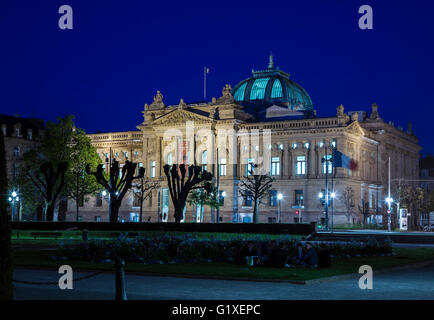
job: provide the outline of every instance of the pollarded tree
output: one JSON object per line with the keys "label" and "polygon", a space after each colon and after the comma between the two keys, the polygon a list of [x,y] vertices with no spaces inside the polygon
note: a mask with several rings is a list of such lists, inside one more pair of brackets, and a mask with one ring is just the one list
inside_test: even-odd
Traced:
{"label": "pollarded tree", "polygon": [[265,174],[255,174],[254,169],[258,167],[257,165],[253,165],[251,170],[249,170],[249,175],[240,181],[240,187],[239,191],[242,197],[246,198],[251,196],[253,203],[253,223],[257,223],[258,219],[259,205],[261,204],[264,197],[269,195],[272,186],[273,180],[269,175]]}
{"label": "pollarded tree", "polygon": [[76,205],[76,219],[78,222],[79,212],[79,205],[81,201],[88,202],[88,196],[94,194],[102,189],[101,185],[97,182],[94,176],[87,174],[86,167],[87,163],[94,170],[101,161],[94,146],[92,146],[90,138],[86,136],[85,131],[78,129],[73,133],[70,149],[70,157],[69,155],[70,165],[66,174],[67,180],[66,191],[66,195],[75,201]]}
{"label": "pollarded tree", "polygon": [[7,199],[8,187],[7,176],[6,161],[4,139],[2,131],[0,129],[0,300],[13,300],[13,284],[12,280],[13,274],[12,253],[11,244],[11,232],[9,216],[7,208]]}
{"label": "pollarded tree", "polygon": [[136,180],[133,184],[132,189],[134,196],[138,199],[140,206],[140,216],[139,221],[142,222],[142,218],[143,204],[144,200],[149,199],[147,198],[152,198],[152,191],[159,188],[161,186],[160,185],[159,181],[155,181],[142,177],[137,179]]}
{"label": "pollarded tree", "polygon": [[102,163],[98,165],[96,171],[92,172],[89,163],[86,167],[86,173],[95,176],[96,180],[109,194],[109,222],[118,222],[119,211],[123,198],[131,187],[134,180],[142,178],[144,175],[144,168],[139,168],[138,175],[134,176],[136,171],[137,163],[134,163],[127,160],[121,170],[118,160],[113,159],[110,169],[110,174],[107,180]]}
{"label": "pollarded tree", "polygon": [[353,214],[354,206],[355,208],[354,197],[354,191],[352,187],[347,186],[344,191],[342,195],[343,200],[346,210],[345,214],[349,223],[351,223],[351,219]]}
{"label": "pollarded tree", "polygon": [[[164,172],[167,178],[168,186],[175,212],[174,214],[175,222],[180,222],[183,218],[183,213],[189,193],[193,190],[203,188],[206,192],[210,192],[210,186],[213,175],[205,170],[202,170],[202,166],[190,165],[186,168],[185,164],[176,165],[164,165]],[[186,174],[188,169],[188,175]]]}

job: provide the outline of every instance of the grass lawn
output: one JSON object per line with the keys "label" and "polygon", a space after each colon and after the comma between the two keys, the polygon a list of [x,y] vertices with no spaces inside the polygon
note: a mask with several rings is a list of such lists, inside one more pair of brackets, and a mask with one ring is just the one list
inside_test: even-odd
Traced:
{"label": "grass lawn", "polygon": [[[430,260],[434,260],[434,249],[422,248],[413,249],[403,248],[393,249],[397,256],[383,257],[379,256],[373,257],[333,258],[331,268],[325,269],[307,269],[299,268],[295,269],[281,268],[250,267],[229,263],[207,263],[185,264],[158,264],[146,265],[137,263],[127,262],[125,268],[125,272],[131,272],[153,274],[194,275],[198,275],[216,277],[230,277],[246,279],[279,280],[306,280],[332,276],[351,273],[357,273],[360,265],[370,265],[375,270],[415,263]],[[82,261],[67,260],[59,261],[50,260],[50,256],[54,255],[55,251],[49,250],[44,251],[16,251],[14,255],[14,262],[16,267],[22,266],[29,267],[57,268],[61,265],[66,264],[71,265],[73,269],[78,270],[82,269],[95,270],[114,270],[112,263],[93,263]]]}
{"label": "grass lawn", "polygon": [[[301,239],[302,236],[298,235],[270,234],[246,234],[215,232],[216,233],[208,232],[175,232],[153,231],[130,231],[133,233],[139,233],[144,236],[153,237],[160,237],[166,234],[168,235],[183,236],[187,234],[194,238],[201,239],[210,239],[211,236],[217,240],[243,239],[281,239],[279,238]],[[12,244],[26,245],[39,244],[47,245],[51,244],[56,245],[62,240],[75,241],[73,240],[81,241],[82,237],[82,231],[78,230],[68,231],[61,231],[62,236],[57,238],[39,238],[35,239],[31,235],[32,232],[42,232],[44,231],[29,230],[19,231],[19,237],[17,229],[12,231]],[[125,231],[89,231],[88,236],[89,240],[114,240],[110,233],[125,233]]]}

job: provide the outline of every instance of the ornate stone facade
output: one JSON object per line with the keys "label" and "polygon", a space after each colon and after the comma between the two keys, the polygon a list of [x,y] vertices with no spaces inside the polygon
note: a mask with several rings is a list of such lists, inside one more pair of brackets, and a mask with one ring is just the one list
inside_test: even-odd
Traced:
{"label": "ornate stone facade", "polygon": [[[278,201],[274,198],[278,192],[283,195],[280,205],[281,222],[291,223],[297,220],[296,207],[301,206],[302,222],[320,222],[324,215],[324,209],[317,195],[325,189],[326,170],[329,188],[336,193],[332,211],[334,224],[358,222],[362,219],[357,206],[363,202],[369,203],[370,214],[382,214],[388,176],[387,163],[391,157],[391,178],[416,178],[418,174],[418,139],[411,131],[405,132],[380,118],[378,107],[374,102],[369,117],[365,111],[345,112],[343,105],[338,106],[335,117],[316,117],[316,110],[306,109],[304,117],[298,100],[295,108],[272,101],[259,112],[250,112],[237,97],[240,84],[233,89],[227,84],[223,89],[222,96],[207,103],[187,104],[181,99],[179,105],[165,106],[161,92],[157,92],[151,105],[146,105],[142,111],[144,120],[135,131],[88,135],[104,161],[111,154],[122,162],[128,159],[136,162],[145,167],[147,177],[160,180],[161,186],[144,205],[144,221],[156,222],[168,217],[168,221],[174,221],[172,206],[163,171],[164,164],[182,163],[199,164],[220,178],[219,190],[225,193],[224,202],[220,209],[221,222],[246,222],[251,220],[253,207],[248,199],[243,199],[238,191],[239,181],[245,177],[249,163],[256,163],[274,178],[273,187],[274,193],[260,205],[259,222],[276,222],[278,217]],[[108,202],[100,199],[91,199],[81,210],[84,220],[108,221]],[[355,170],[337,168],[333,171],[321,160],[330,157],[331,145],[357,162]],[[184,222],[215,222],[216,212],[207,207],[201,208],[186,206]],[[134,206],[134,198],[130,195],[125,198],[120,214],[125,221],[135,221],[139,208]],[[347,218],[343,195],[347,186],[354,190],[352,217]],[[255,84],[243,87],[253,92]],[[306,93],[303,101],[310,101]],[[266,75],[266,70],[260,72],[260,76]]]}

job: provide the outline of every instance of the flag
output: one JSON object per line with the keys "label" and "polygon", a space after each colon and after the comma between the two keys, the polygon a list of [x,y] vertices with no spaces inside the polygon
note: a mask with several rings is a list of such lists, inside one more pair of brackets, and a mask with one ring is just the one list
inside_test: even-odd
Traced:
{"label": "flag", "polygon": [[338,150],[334,149],[333,152],[333,167],[341,167],[346,168],[352,170],[357,170],[358,165],[356,161],[343,153],[339,152]]}

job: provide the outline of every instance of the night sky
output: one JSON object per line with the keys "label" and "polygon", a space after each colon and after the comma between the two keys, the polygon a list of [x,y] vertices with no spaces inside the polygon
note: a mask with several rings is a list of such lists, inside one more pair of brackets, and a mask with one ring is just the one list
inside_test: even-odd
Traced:
{"label": "night sky", "polygon": [[[381,118],[406,128],[409,120],[426,153],[434,153],[434,144],[432,140],[434,88],[434,1],[356,1],[342,0],[264,1],[232,2],[228,1],[174,2],[54,0],[34,1],[0,0],[0,113],[53,120],[58,116],[75,115],[77,125],[89,133],[128,130],[135,130],[142,119],[143,104],[151,103],[157,89],[163,93],[165,104],[177,104],[182,96],[187,103],[203,99],[203,67],[209,67],[208,82],[208,100],[221,95],[222,88],[227,82],[233,86],[251,75],[251,70],[266,69],[271,50],[277,66],[291,74],[291,79],[303,86],[310,95],[319,116],[335,115],[337,106],[342,103],[346,110],[370,110],[373,102],[378,104]],[[360,30],[358,26],[358,8],[365,4],[372,5],[374,16],[374,30]],[[64,4],[72,6],[74,13],[74,30],[60,30],[58,26],[59,7]]]}

